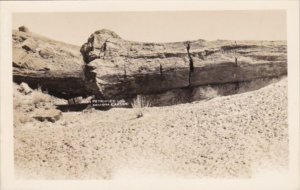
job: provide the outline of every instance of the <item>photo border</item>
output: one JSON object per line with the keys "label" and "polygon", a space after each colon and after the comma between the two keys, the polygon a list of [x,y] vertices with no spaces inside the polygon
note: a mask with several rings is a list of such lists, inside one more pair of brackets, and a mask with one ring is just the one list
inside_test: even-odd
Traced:
{"label": "photo border", "polygon": [[[142,1],[48,1],[42,2],[32,1],[6,2],[0,2],[1,35],[0,58],[1,62],[0,66],[1,74],[0,86],[1,102],[1,175],[1,189],[100,189],[170,189],[174,190],[179,189],[197,189],[201,188],[210,189],[241,189],[245,190],[250,189],[299,189],[299,1]],[[135,179],[117,180],[17,180],[14,178],[13,137],[13,93],[12,70],[12,14],[23,12],[91,12],[112,11],[110,12],[125,11],[202,11],[205,10],[286,10],[287,14],[287,36],[288,68],[288,115],[289,137],[289,171],[283,179],[282,176],[270,176],[267,178],[249,180],[215,179],[178,179],[174,180],[160,179],[143,179],[136,181]]]}

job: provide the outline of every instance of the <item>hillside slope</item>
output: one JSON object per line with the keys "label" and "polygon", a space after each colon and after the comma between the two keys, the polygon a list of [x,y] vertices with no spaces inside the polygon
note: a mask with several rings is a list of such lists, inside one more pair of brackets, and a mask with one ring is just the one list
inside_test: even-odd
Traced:
{"label": "hillside slope", "polygon": [[18,31],[14,30],[12,35],[13,55],[13,80],[17,83],[25,82],[33,88],[41,87],[43,90],[47,90],[52,94],[59,97],[67,98],[71,96],[78,96],[86,94],[84,79],[83,68],[82,68],[84,64],[80,52],[80,48],[77,46],[64,43],[47,38],[34,33]]}

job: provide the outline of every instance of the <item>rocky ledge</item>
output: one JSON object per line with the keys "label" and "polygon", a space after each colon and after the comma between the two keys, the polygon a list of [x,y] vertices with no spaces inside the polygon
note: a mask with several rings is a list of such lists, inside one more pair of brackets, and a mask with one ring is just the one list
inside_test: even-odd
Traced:
{"label": "rocky ledge", "polygon": [[201,40],[166,43],[143,43],[124,40],[114,32],[105,29],[96,31],[89,37],[87,42],[80,47],[63,43],[46,38],[22,29],[18,31],[13,31],[13,80],[17,83],[26,82],[33,88],[40,86],[51,94],[63,98],[70,98],[78,96],[97,95],[105,99],[134,97],[138,94],[157,94],[181,90],[188,91],[190,95],[196,88],[209,85],[221,85],[236,84],[263,79],[278,78],[287,74],[287,49],[285,41],[231,41],[225,40],[209,41]]}
{"label": "rocky ledge", "polygon": [[230,41],[224,40],[210,41],[200,40],[169,43],[143,43],[124,40],[115,33],[108,30],[104,29],[95,32],[91,35],[86,43],[80,48],[89,73],[90,80],[94,80],[97,84],[100,93],[106,98],[113,98],[117,97],[121,98],[133,96],[137,94],[152,94],[180,88],[193,88],[198,86],[251,81],[255,79],[259,79],[277,77],[287,74],[287,65],[286,42],[280,41]]}
{"label": "rocky ledge", "polygon": [[14,30],[12,35],[13,55],[13,78],[14,82],[19,83],[26,82],[30,87],[35,88],[40,87],[44,90],[48,90],[50,94],[52,94],[58,97],[67,98],[71,96],[80,96],[85,93],[85,83],[84,76],[82,72],[82,68],[84,64],[80,52],[80,47],[49,39],[45,37],[32,33],[20,27],[18,31]]}

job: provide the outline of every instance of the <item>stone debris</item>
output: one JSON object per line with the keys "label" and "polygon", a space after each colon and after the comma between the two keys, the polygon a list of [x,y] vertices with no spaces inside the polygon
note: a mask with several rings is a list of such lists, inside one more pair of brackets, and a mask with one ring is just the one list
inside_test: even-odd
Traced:
{"label": "stone debris", "polygon": [[19,87],[19,89],[18,87],[19,92],[25,93],[23,94],[27,95],[29,94],[32,93],[32,89],[29,87],[27,83],[22,82]]}
{"label": "stone debris", "polygon": [[21,26],[17,29],[22,32],[29,33],[29,29],[25,26]]}
{"label": "stone debris", "polygon": [[43,110],[42,109],[37,111],[36,115],[33,116],[33,118],[37,120],[42,122],[47,121],[51,122],[53,123],[57,121],[61,118],[62,114],[62,112],[58,110],[55,109]]}

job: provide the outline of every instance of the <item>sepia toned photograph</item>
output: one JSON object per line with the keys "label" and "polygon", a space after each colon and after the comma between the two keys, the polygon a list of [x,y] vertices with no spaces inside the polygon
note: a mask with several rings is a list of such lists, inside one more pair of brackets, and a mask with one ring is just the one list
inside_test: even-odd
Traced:
{"label": "sepia toned photograph", "polygon": [[112,179],[131,171],[143,174],[155,174],[178,177],[193,178],[250,178],[257,173],[272,170],[287,170],[288,163],[287,83],[286,11],[199,11],[197,12],[147,12],[81,13],[19,13],[13,15],[13,25],[12,40],[13,45],[14,119],[14,158],[16,175],[20,177],[50,179]]}
{"label": "sepia toned photograph", "polygon": [[[290,147],[299,148],[298,136],[299,126],[298,92],[293,93],[299,81],[295,76],[299,64],[295,52],[299,48],[292,39],[299,40],[299,34],[291,36],[291,20],[294,12],[287,8],[260,9],[253,5],[254,9],[210,8],[195,9],[188,6],[179,10],[174,8],[163,10],[164,5],[152,8],[126,8],[125,4],[111,4],[111,9],[104,3],[90,2],[91,8],[86,8],[82,1],[82,10],[79,9],[80,2],[69,10],[65,9],[71,3],[51,3],[40,4],[41,8],[30,9],[24,5],[7,10],[1,29],[1,180],[8,189],[27,189],[47,187],[36,184],[55,184],[61,187],[119,189],[149,189],[153,183],[153,189],[198,189],[204,187],[208,189],[238,189],[234,182],[239,182],[250,190],[253,179],[258,187],[270,187],[267,183],[277,187],[296,187],[294,168],[299,167],[299,155]],[[103,5],[101,10],[92,5]],[[164,186],[169,183],[178,186]]]}

